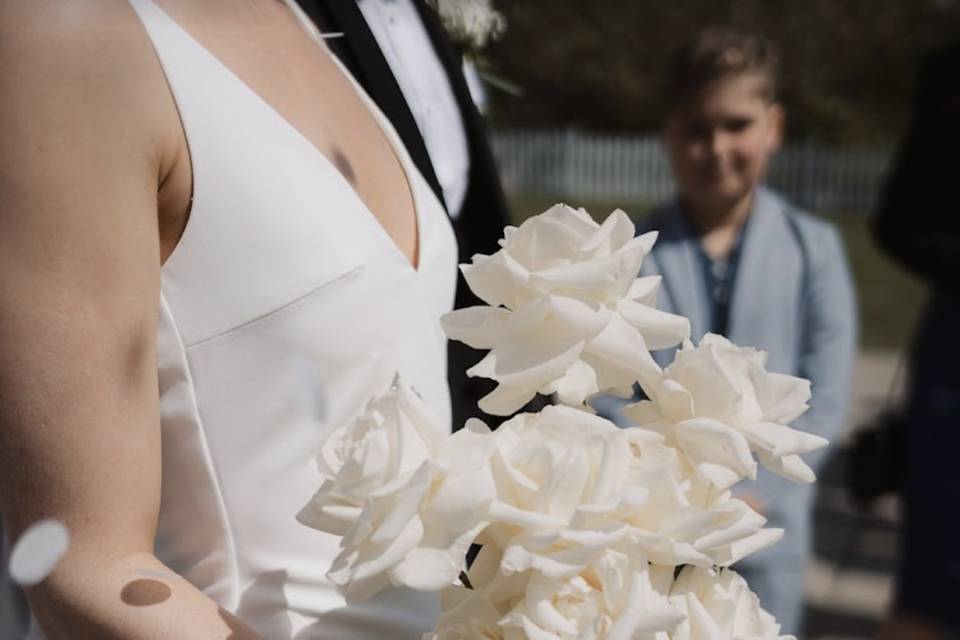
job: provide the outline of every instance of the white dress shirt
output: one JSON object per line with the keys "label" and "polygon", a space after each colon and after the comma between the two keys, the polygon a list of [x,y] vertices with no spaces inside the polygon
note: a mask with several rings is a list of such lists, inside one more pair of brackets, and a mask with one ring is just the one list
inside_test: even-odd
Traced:
{"label": "white dress shirt", "polygon": [[393,73],[415,119],[443,193],[448,212],[453,219],[458,216],[467,191],[470,166],[468,145],[461,114],[448,77],[434,49],[416,8],[410,0],[359,0],[358,5],[365,19]]}

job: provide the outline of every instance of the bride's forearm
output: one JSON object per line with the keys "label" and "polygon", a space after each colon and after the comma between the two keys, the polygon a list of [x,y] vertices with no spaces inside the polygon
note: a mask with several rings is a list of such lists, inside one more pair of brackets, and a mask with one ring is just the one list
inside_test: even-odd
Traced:
{"label": "bride's forearm", "polygon": [[183,640],[261,640],[261,636],[169,569],[152,555],[146,553],[130,555],[106,563],[93,555],[72,550],[47,580],[27,592],[28,598],[41,627],[49,640],[152,640],[160,638],[175,638]]}

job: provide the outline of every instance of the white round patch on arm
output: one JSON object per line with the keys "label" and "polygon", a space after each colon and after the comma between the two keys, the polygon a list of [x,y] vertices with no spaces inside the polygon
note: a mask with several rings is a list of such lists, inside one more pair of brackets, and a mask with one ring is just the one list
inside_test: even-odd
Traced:
{"label": "white round patch on arm", "polygon": [[9,567],[9,572],[14,581],[23,586],[33,586],[45,579],[54,569],[69,547],[69,533],[63,524],[54,520],[43,520],[30,526],[17,541],[12,550]]}

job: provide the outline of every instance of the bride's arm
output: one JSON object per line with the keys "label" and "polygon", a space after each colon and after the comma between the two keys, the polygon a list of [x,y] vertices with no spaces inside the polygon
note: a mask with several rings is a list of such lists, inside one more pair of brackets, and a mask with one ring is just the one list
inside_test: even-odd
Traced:
{"label": "bride's arm", "polygon": [[155,342],[159,292],[157,186],[168,163],[162,110],[169,101],[157,63],[126,2],[115,0],[13,0],[0,3],[0,428],[0,511],[12,539],[41,518],[55,518],[65,523],[71,535],[70,550],[48,578],[26,593],[46,635],[52,639],[242,639],[258,637],[189,584],[169,571],[152,554],[161,487],[160,438]]}

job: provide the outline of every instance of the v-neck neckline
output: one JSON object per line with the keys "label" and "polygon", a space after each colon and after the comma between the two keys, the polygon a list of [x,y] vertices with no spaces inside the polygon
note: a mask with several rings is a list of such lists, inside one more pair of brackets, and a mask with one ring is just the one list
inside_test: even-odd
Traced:
{"label": "v-neck neckline", "polygon": [[375,228],[375,232],[405,266],[415,274],[419,274],[425,253],[423,209],[414,180],[416,176],[415,168],[390,124],[377,106],[325,44],[319,31],[292,0],[281,0],[293,14],[306,33],[332,62],[360,99],[392,151],[401,169],[411,200],[416,228],[416,262],[412,261],[397,243],[353,186],[342,174],[330,158],[310,139],[271,104],[198,40],[184,27],[152,0],[146,0],[175,26],[194,45],[215,64],[247,94],[259,103],[297,139],[311,149],[328,167],[364,212],[369,223]]}

